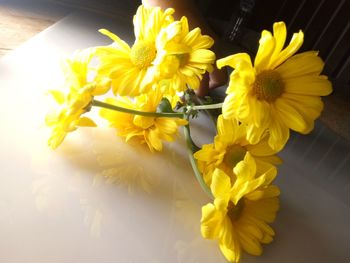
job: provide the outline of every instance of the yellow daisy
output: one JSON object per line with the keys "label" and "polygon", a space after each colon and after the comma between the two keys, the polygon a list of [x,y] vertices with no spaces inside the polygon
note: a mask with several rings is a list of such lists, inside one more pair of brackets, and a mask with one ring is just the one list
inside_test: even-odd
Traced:
{"label": "yellow daisy", "polygon": [[96,126],[92,120],[86,117],[80,116],[87,111],[94,96],[104,94],[109,90],[110,86],[109,80],[101,80],[98,82],[93,81],[89,82],[87,79],[89,64],[93,55],[92,50],[88,49],[81,51],[77,51],[72,58],[68,59],[65,64],[64,71],[66,78],[65,88],[69,91],[65,92],[60,90],[51,90],[50,93],[59,105],[58,107],[47,114],[46,119],[46,125],[51,128],[51,135],[48,141],[48,145],[53,149],[57,148],[62,142],[68,133],[76,130],[78,126]]}
{"label": "yellow daisy", "polygon": [[234,118],[248,125],[248,139],[253,143],[257,143],[264,132],[267,128],[270,136],[268,143],[273,149],[281,150],[289,138],[289,129],[305,134],[309,133],[314,128],[314,120],[318,118],[323,108],[321,97],[332,93],[332,86],[326,76],[320,75],[324,64],[317,52],[311,51],[294,55],[303,44],[303,32],[295,33],[289,45],[283,49],[287,34],[284,22],[278,22],[273,25],[273,35],[268,31],[264,30],[261,35],[259,48],[253,66],[249,55],[245,53],[240,53],[218,60],[217,64],[219,68],[228,65],[235,69],[230,76],[230,81],[223,107],[223,118]]}
{"label": "yellow daisy", "polygon": [[155,42],[160,30],[170,24],[173,20],[172,16],[174,9],[167,9],[163,12],[160,8],[146,8],[141,5],[138,9],[134,18],[135,42],[131,47],[117,36],[105,29],[100,30],[101,33],[111,38],[114,42],[110,45],[96,48],[96,53],[100,60],[101,65],[99,66],[98,73],[102,76],[108,76],[112,81],[112,87],[114,92],[122,96],[135,96],[147,91],[153,82],[156,75],[156,71],[153,62],[156,57],[157,51]]}
{"label": "yellow daisy", "polygon": [[268,223],[272,223],[275,219],[279,206],[279,201],[278,197],[280,192],[278,187],[271,184],[277,173],[275,166],[271,168],[263,174],[256,175],[256,166],[253,159],[248,152],[244,160],[239,162],[235,168],[235,173],[237,176],[236,182],[232,183],[229,176],[219,169],[215,169],[211,186],[211,190],[215,198],[214,203],[210,203],[202,207],[201,230],[203,238],[218,240],[220,249],[228,261],[237,263],[240,259],[242,250],[250,254],[258,256],[262,254],[262,248],[261,244],[267,244],[271,242],[275,233]]}
{"label": "yellow daisy", "polygon": [[217,125],[218,134],[215,136],[213,144],[207,144],[203,145],[202,149],[196,152],[194,156],[197,160],[198,167],[203,176],[206,183],[210,186],[212,174],[216,168],[218,168],[223,171],[234,180],[235,176],[233,172],[235,165],[244,159],[246,153],[250,153],[250,154],[257,164],[259,174],[267,170],[273,165],[279,164],[281,163],[281,159],[275,155],[276,151],[272,150],[268,143],[268,137],[266,136],[256,144],[250,144],[246,138],[247,131],[245,125],[239,124],[235,119],[224,119],[221,114],[218,118]]}
{"label": "yellow daisy", "polygon": [[[186,125],[187,121],[180,118],[158,117],[148,117],[120,112],[105,109],[102,109],[99,114],[110,122],[110,126],[116,128],[119,136],[124,137],[127,142],[132,139],[136,140],[142,144],[146,143],[152,152],[162,150],[162,141],[173,141],[178,132],[178,127],[181,125]],[[110,98],[105,101],[108,103],[130,109],[148,112],[156,112],[158,106],[164,95],[158,90],[151,90],[149,93],[140,95],[133,100],[128,97],[119,97],[118,99]]]}
{"label": "yellow daisy", "polygon": [[200,29],[196,28],[190,31],[187,19],[186,17],[182,17],[180,21],[175,21],[167,27],[162,30],[157,39],[157,57],[154,63],[159,65],[158,70],[159,77],[162,79],[169,79],[172,83],[173,89],[177,91],[184,91],[187,83],[192,89],[198,89],[203,74],[207,71],[212,71],[215,58],[215,53],[208,49],[213,45],[214,42],[212,38],[206,35],[202,35]]}

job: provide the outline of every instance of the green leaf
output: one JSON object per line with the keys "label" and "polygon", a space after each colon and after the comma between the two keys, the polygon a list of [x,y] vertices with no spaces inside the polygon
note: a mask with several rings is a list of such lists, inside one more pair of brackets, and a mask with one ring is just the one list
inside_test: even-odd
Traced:
{"label": "green leaf", "polygon": [[167,98],[162,98],[157,108],[157,113],[175,113],[172,108],[171,104]]}

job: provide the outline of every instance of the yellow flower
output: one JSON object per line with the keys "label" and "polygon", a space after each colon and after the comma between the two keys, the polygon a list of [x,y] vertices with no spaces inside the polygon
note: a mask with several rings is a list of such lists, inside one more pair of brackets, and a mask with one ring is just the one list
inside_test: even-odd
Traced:
{"label": "yellow flower", "polygon": [[228,65],[235,69],[230,76],[230,81],[223,107],[223,118],[234,118],[248,125],[248,139],[253,143],[257,143],[264,132],[267,128],[270,136],[268,142],[271,147],[277,150],[282,149],[289,137],[289,129],[305,134],[309,133],[314,128],[314,120],[318,118],[323,108],[321,97],[331,93],[332,87],[326,76],[320,75],[324,64],[317,52],[312,51],[303,53],[293,56],[303,44],[303,32],[295,33],[289,45],[283,49],[287,34],[284,22],[278,22],[273,25],[273,35],[268,31],[264,30],[261,35],[260,44],[254,63],[254,68],[248,54],[244,53],[235,54],[216,61],[219,68]]}
{"label": "yellow flower", "polygon": [[[110,126],[116,128],[119,136],[124,137],[127,142],[132,139],[136,140],[142,144],[146,143],[152,152],[162,150],[162,141],[173,141],[178,132],[178,127],[181,125],[186,125],[187,121],[180,118],[158,117],[148,117],[120,112],[104,109],[102,109],[99,114],[110,122]],[[133,100],[128,97],[119,97],[118,99],[110,98],[105,101],[108,103],[130,109],[148,112],[155,112],[163,96],[159,90],[151,90],[149,93],[140,95]]]}
{"label": "yellow flower", "polygon": [[234,181],[235,177],[233,170],[237,163],[243,160],[246,154],[249,153],[254,158],[258,168],[258,172],[262,173],[267,170],[273,165],[280,164],[281,162],[280,158],[275,155],[276,151],[272,150],[267,142],[269,137],[265,136],[256,144],[252,144],[247,141],[246,136],[246,126],[238,123],[235,119],[224,119],[221,114],[218,118],[217,125],[218,134],[215,136],[213,144],[207,144],[203,145],[202,149],[196,152],[194,156],[197,160],[198,167],[203,176],[206,183],[210,185],[213,173],[216,168],[218,168],[223,171],[233,179]]}
{"label": "yellow flower", "polygon": [[186,17],[182,17],[180,21],[175,21],[161,31],[157,40],[157,57],[154,63],[159,65],[158,72],[160,79],[168,79],[171,81],[173,89],[177,91],[184,91],[187,83],[192,89],[197,89],[204,73],[213,69],[212,65],[215,60],[215,53],[208,49],[213,45],[214,42],[212,38],[206,35],[202,35],[200,29],[196,28],[190,31],[187,19]]}
{"label": "yellow flower", "polygon": [[51,128],[51,135],[48,141],[48,145],[53,149],[57,148],[62,142],[68,133],[76,130],[78,126],[97,126],[90,118],[80,116],[87,111],[94,96],[103,94],[107,92],[109,88],[109,80],[102,79],[98,82],[93,81],[89,82],[87,79],[89,64],[92,58],[93,54],[91,49],[81,51],[77,51],[70,59],[67,59],[63,69],[66,76],[66,81],[65,85],[68,90],[66,93],[60,90],[51,90],[50,93],[59,105],[58,107],[47,114],[46,119],[46,125]]}
{"label": "yellow flower", "polygon": [[271,184],[277,173],[275,166],[271,168],[263,174],[256,176],[256,166],[253,159],[248,152],[244,160],[239,162],[235,168],[235,173],[237,176],[236,182],[232,183],[229,176],[219,169],[215,169],[211,186],[211,190],[215,198],[214,203],[210,203],[202,207],[201,230],[203,238],[218,240],[220,248],[226,259],[232,262],[238,262],[241,257],[241,250],[245,251],[250,254],[258,256],[262,254],[262,244],[270,243],[273,239],[274,231],[268,224],[274,222],[279,206],[279,201],[278,197],[280,192],[277,186]]}
{"label": "yellow flower", "polygon": [[141,5],[138,9],[134,19],[135,41],[132,47],[115,35],[107,30],[101,28],[100,32],[109,37],[114,41],[111,45],[103,47],[96,47],[96,53],[100,60],[101,64],[98,71],[100,76],[107,76],[111,78],[113,91],[122,96],[135,96],[148,91],[152,85],[156,76],[156,70],[153,62],[156,57],[157,51],[155,42],[160,30],[170,24],[173,20],[172,14],[175,10],[171,9],[167,9],[163,12],[160,8],[146,8]]}

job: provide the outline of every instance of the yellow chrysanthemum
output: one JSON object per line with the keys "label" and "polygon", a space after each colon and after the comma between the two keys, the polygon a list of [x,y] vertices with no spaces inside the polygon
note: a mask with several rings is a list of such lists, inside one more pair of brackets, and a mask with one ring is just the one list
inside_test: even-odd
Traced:
{"label": "yellow chrysanthemum", "polygon": [[219,169],[215,169],[211,186],[211,190],[215,198],[214,203],[210,203],[202,207],[201,230],[203,238],[218,240],[220,248],[227,260],[231,262],[238,262],[241,257],[241,250],[245,251],[250,254],[258,256],[262,254],[262,244],[270,243],[273,239],[274,231],[268,224],[274,222],[279,206],[279,201],[278,197],[280,192],[277,186],[271,184],[277,173],[275,166],[271,168],[263,174],[256,176],[256,166],[254,160],[248,152],[244,160],[239,162],[235,168],[235,173],[237,176],[236,182],[232,183],[230,177]]}
{"label": "yellow chrysanthemum", "polygon": [[248,125],[248,139],[253,143],[257,143],[264,132],[267,128],[270,136],[268,142],[271,147],[277,150],[282,149],[289,137],[289,129],[305,134],[310,132],[314,126],[314,120],[318,118],[323,108],[321,97],[331,93],[332,87],[326,76],[320,75],[324,64],[318,53],[313,51],[301,53],[293,56],[303,44],[303,32],[295,33],[289,45],[283,49],[287,34],[284,22],[278,22],[273,25],[273,36],[269,31],[263,30],[260,41],[260,45],[253,66],[249,55],[245,53],[240,53],[218,60],[217,64],[219,68],[228,65],[235,69],[230,76],[230,81],[223,107],[223,117],[228,118],[234,118]]}
{"label": "yellow chrysanthemum", "polygon": [[202,174],[206,183],[210,186],[212,174],[216,168],[218,168],[223,171],[234,180],[235,176],[233,173],[233,169],[236,165],[238,163],[244,159],[247,152],[256,160],[259,174],[267,170],[273,165],[279,164],[281,163],[281,159],[275,155],[276,151],[272,150],[268,143],[268,137],[266,136],[256,144],[250,144],[246,138],[247,131],[245,125],[239,124],[235,119],[225,119],[220,115],[217,121],[217,126],[218,134],[215,136],[213,144],[207,144],[203,145],[201,150],[197,151],[194,156],[197,160],[198,167]]}
{"label": "yellow chrysanthemum", "polygon": [[[141,143],[141,144],[146,143],[151,151],[162,151],[162,141],[173,141],[178,132],[178,127],[181,125],[186,125],[187,121],[180,118],[158,117],[148,117],[120,112],[104,109],[102,109],[99,114],[110,122],[110,126],[116,128],[119,136],[124,137],[126,141],[134,139]],[[157,90],[151,90],[149,93],[140,95],[133,100],[128,97],[119,97],[118,99],[110,98],[105,101],[108,103],[130,109],[148,112],[155,112],[163,96],[164,95]]]}
{"label": "yellow chrysanthemum", "polygon": [[182,17],[180,21],[175,21],[167,27],[162,30],[157,40],[157,57],[154,63],[159,65],[158,72],[161,79],[167,79],[171,81],[173,89],[177,91],[184,91],[187,83],[192,89],[197,89],[204,73],[213,69],[212,65],[215,60],[215,53],[208,49],[213,45],[214,42],[212,38],[206,35],[202,35],[200,29],[196,28],[190,31],[187,19],[186,17]]}
{"label": "yellow chrysanthemum", "polygon": [[66,76],[66,81],[65,85],[68,90],[66,93],[60,90],[53,90],[49,91],[59,105],[59,107],[46,115],[46,125],[50,127],[52,131],[48,143],[53,150],[61,144],[68,132],[76,130],[78,126],[96,126],[92,120],[86,117],[82,117],[81,115],[86,112],[94,96],[103,94],[107,92],[110,86],[109,80],[101,80],[98,82],[93,81],[91,82],[87,81],[88,67],[93,55],[92,50],[89,49],[76,52],[71,59],[67,59],[64,69],[64,72]]}
{"label": "yellow chrysanthemum", "polygon": [[112,87],[114,92],[122,96],[135,96],[148,91],[156,76],[156,70],[153,62],[157,54],[156,44],[156,39],[161,29],[170,24],[173,20],[172,16],[174,9],[167,9],[163,12],[159,7],[153,8],[146,8],[141,5],[138,9],[134,19],[135,41],[132,47],[115,35],[107,30],[101,28],[100,32],[109,37],[114,41],[111,45],[103,47],[97,47],[96,52],[101,64],[98,71],[100,76],[108,76],[112,81]]}

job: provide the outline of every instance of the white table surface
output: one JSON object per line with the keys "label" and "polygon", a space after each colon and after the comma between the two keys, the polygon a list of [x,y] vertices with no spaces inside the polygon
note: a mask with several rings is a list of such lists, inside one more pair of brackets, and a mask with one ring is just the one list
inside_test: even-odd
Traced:
{"label": "white table surface", "polygon": [[[202,239],[200,233],[201,206],[208,201],[195,180],[187,158],[182,135],[175,143],[167,144],[162,154],[151,154],[144,147],[126,144],[109,128],[81,129],[69,135],[58,150],[52,151],[46,147],[44,121],[48,105],[43,91],[63,81],[59,66],[60,55],[68,54],[77,49],[102,44],[108,44],[108,40],[96,31],[102,27],[109,28],[128,41],[132,40],[131,21],[101,19],[87,13],[77,13],[71,15],[0,60],[0,262],[6,263],[135,262],[225,262],[216,242]],[[344,262],[350,262],[350,146],[321,123],[317,123],[315,131],[308,136],[294,135],[281,155],[285,163],[280,167],[277,183],[281,188],[281,209],[274,225],[277,235],[273,243],[265,247],[263,257],[252,257],[244,254],[242,262],[247,263]],[[193,124],[193,132],[199,143],[210,142],[214,132],[209,120],[205,115]]]}

